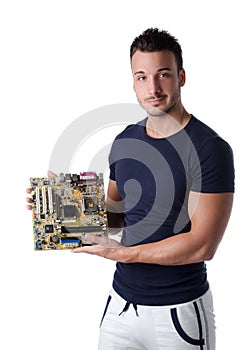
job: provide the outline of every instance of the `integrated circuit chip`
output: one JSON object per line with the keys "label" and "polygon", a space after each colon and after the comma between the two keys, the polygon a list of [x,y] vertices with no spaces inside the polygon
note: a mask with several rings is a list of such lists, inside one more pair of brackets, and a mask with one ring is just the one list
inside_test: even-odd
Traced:
{"label": "integrated circuit chip", "polygon": [[85,238],[86,233],[91,233],[102,236],[107,234],[107,216],[106,211],[104,186],[102,173],[88,172],[78,174],[59,174],[59,176],[46,178],[30,178],[31,195],[33,199],[32,217],[34,244],[34,250],[49,250],[70,249],[83,246],[95,244]]}
{"label": "integrated circuit chip", "polygon": [[79,217],[79,212],[76,206],[77,205],[64,205],[63,208],[64,214],[64,218],[74,218]]}

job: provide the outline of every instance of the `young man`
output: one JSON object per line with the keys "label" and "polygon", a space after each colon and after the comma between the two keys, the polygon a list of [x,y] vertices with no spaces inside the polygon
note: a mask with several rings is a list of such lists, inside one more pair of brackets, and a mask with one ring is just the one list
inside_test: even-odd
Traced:
{"label": "young man", "polygon": [[177,40],[167,32],[156,29],[147,29],[132,42],[130,53],[135,92],[140,105],[147,111],[147,117],[137,124],[129,126],[117,136],[113,143],[110,155],[110,177],[107,203],[109,214],[109,226],[117,229],[123,228],[121,245],[112,240],[102,241],[94,246],[75,249],[74,252],[85,252],[117,261],[113,284],[101,324],[99,346],[99,350],[140,350],[166,350],[215,349],[215,331],[212,296],[207,278],[205,261],[212,259],[225,231],[231,212],[234,188],[234,171],[232,151],[229,145],[214,131],[185,110],[181,100],[181,88],[185,83],[186,78],[182,60],[182,50]]}
{"label": "young man", "polygon": [[[110,179],[108,191],[109,221],[111,226],[118,226],[122,219],[124,223],[122,244],[118,245],[111,241],[90,247],[76,249],[75,251],[93,254],[117,261],[117,268],[114,276],[113,287],[109,296],[100,331],[99,350],[143,349],[154,350],[215,349],[215,330],[212,298],[207,279],[206,268],[204,261],[212,259],[221,240],[227,225],[232,207],[234,187],[234,171],[232,151],[229,145],[210,128],[186,111],[181,100],[181,88],[185,83],[186,78],[182,60],[182,50],[177,40],[167,32],[156,29],[147,29],[132,42],[130,53],[135,92],[140,105],[147,111],[147,118],[137,124],[127,127],[114,141],[110,156]],[[119,207],[124,207],[124,217],[120,212]]]}

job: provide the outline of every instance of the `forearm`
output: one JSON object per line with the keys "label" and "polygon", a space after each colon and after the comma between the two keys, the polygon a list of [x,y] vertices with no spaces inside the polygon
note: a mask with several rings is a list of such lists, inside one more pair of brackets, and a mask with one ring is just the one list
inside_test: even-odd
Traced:
{"label": "forearm", "polygon": [[177,235],[158,242],[151,243],[130,247],[126,247],[121,245],[117,246],[117,241],[115,246],[112,244],[113,240],[107,240],[107,242],[99,242],[99,245],[88,247],[78,248],[73,251],[78,252],[84,252],[97,255],[120,262],[127,263],[143,263],[163,265],[181,265],[193,263],[206,260],[207,250],[203,246],[196,243],[191,232]]}
{"label": "forearm", "polygon": [[178,234],[160,241],[131,247],[125,247],[121,245],[115,247],[111,244],[94,246],[85,248],[78,248],[76,252],[84,252],[101,256],[113,260],[126,263],[144,263],[164,265],[180,265],[189,264],[212,259],[221,240],[225,231],[231,212],[233,197],[233,193],[220,193],[218,194],[200,194],[198,203],[192,215],[192,228],[190,232]]}
{"label": "forearm", "polygon": [[176,235],[158,242],[140,245],[133,247],[129,247],[129,250],[127,252],[128,262],[136,262],[153,264],[166,265],[182,265],[187,264],[194,263],[206,260],[210,260],[212,255],[209,247],[195,239],[192,232],[189,232]]}

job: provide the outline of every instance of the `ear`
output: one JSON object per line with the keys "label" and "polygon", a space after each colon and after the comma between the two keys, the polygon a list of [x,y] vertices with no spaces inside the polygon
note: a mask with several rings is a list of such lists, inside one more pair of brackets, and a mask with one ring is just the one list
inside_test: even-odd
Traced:
{"label": "ear", "polygon": [[180,87],[184,86],[186,81],[186,74],[184,69],[181,69],[179,73],[179,77]]}

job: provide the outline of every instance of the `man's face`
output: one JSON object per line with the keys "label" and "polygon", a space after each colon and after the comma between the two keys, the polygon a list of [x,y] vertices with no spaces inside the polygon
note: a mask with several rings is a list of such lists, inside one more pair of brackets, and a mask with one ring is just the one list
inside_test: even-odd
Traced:
{"label": "man's face", "polygon": [[178,73],[177,65],[174,54],[170,51],[146,52],[136,51],[132,58],[132,63],[131,61],[134,84],[134,89],[138,100],[141,106],[152,116],[159,116],[166,115],[166,113],[170,114],[181,104],[180,87],[185,84],[185,73],[183,69]]}

